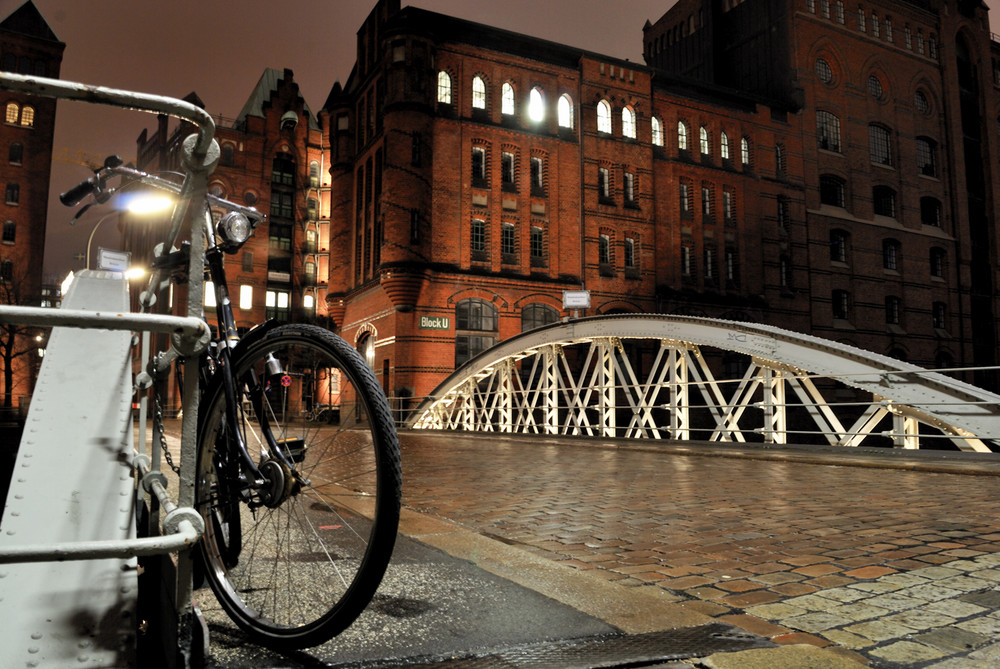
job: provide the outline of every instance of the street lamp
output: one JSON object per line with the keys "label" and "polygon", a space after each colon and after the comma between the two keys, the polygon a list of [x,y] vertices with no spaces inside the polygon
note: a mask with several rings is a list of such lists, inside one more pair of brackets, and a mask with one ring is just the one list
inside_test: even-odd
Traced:
{"label": "street lamp", "polygon": [[[85,263],[85,268],[90,269],[91,248],[94,237],[98,229],[104,221],[115,215],[120,215],[122,211],[128,211],[137,214],[149,214],[164,211],[173,205],[173,199],[160,194],[141,193],[122,194],[118,195],[119,206],[104,215],[96,222],[89,235],[86,248]],[[78,216],[71,220],[71,224],[75,225]]]}

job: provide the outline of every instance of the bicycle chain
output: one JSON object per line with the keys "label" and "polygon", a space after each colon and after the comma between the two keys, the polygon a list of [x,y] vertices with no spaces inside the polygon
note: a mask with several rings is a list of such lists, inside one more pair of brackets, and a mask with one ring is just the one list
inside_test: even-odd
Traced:
{"label": "bicycle chain", "polygon": [[158,431],[160,443],[164,458],[168,466],[175,474],[180,475],[180,468],[174,464],[171,453],[170,453],[165,436],[165,431],[163,421],[163,415],[161,397],[160,392],[154,384],[154,390],[153,394],[154,400],[154,429]]}

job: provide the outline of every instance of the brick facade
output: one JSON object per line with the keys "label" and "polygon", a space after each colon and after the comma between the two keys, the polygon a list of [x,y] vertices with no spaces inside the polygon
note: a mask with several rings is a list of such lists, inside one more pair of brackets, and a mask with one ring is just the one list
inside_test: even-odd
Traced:
{"label": "brick facade", "polygon": [[[4,92],[0,97],[0,111],[4,114],[0,129],[0,142],[4,155],[0,160],[0,186],[6,193],[0,205],[0,301],[23,306],[38,306],[42,293],[42,261],[44,248],[56,107],[55,100]],[[23,4],[0,23],[0,68],[12,72],[58,78],[65,45],[59,41],[31,1]],[[0,404],[9,401],[14,405],[31,394],[40,359],[35,336],[39,331],[19,327],[9,352],[13,354],[10,367],[13,373],[11,397],[6,396],[5,384],[0,383]],[[10,339],[10,331],[5,328],[0,337],[4,350]],[[0,368],[5,368],[4,356],[0,353]]]}

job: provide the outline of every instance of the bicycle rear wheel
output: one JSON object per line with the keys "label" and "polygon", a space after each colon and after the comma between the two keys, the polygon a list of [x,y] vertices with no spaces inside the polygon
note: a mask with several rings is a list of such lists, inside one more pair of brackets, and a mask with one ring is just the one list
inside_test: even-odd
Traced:
{"label": "bicycle rear wheel", "polygon": [[[386,401],[370,369],[348,344],[325,329],[307,325],[279,325],[248,346],[232,364],[238,399],[238,428],[251,455],[271,483],[264,495],[250,497],[236,481],[242,467],[229,438],[221,374],[217,374],[203,398],[199,435],[197,504],[207,523],[201,546],[207,577],[219,601],[236,624],[268,645],[285,649],[310,647],[328,640],[350,625],[371,600],[391,557],[399,520],[401,481],[398,441]],[[330,423],[307,420],[308,407],[326,403],[340,412]],[[268,454],[266,432],[270,431],[298,476]]]}

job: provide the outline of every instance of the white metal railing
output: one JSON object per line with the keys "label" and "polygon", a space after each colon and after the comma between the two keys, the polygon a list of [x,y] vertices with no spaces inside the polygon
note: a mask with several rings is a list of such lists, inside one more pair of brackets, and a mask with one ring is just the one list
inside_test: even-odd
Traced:
{"label": "white metal railing", "polygon": [[[409,416],[407,425],[413,428],[578,436],[774,443],[818,443],[853,447],[883,438],[896,448],[919,448],[921,441],[939,446],[945,441],[958,450],[988,452],[1000,439],[1000,396],[944,375],[944,370],[929,370],[826,340],[758,325],[659,315],[637,315],[586,319],[548,326],[502,342],[459,369]],[[965,374],[977,368],[961,367],[953,371]]]}

